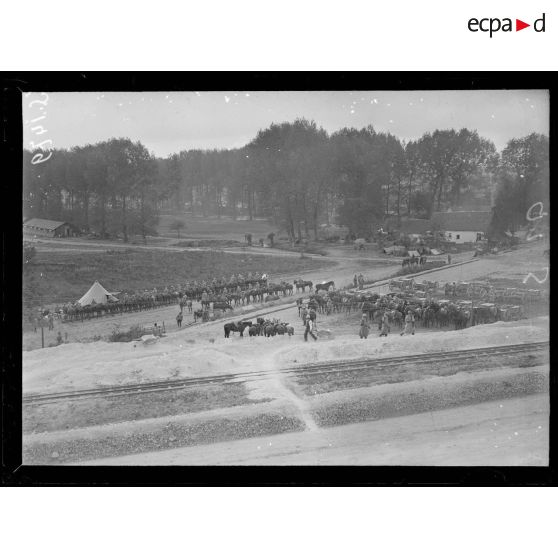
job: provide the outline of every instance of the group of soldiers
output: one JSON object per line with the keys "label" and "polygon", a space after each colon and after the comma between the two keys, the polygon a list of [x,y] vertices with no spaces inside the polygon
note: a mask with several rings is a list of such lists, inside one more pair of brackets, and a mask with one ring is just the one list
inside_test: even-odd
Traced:
{"label": "group of soldiers", "polygon": [[[245,276],[239,273],[238,275],[232,274],[228,280],[224,275],[221,279],[214,277],[210,280],[192,281],[187,281],[183,284],[167,286],[161,289],[156,288],[133,292],[124,292],[119,296],[119,300],[114,302],[96,303],[83,307],[78,303],[67,303],[51,309],[41,309],[36,316],[31,316],[30,321],[35,331],[39,325],[48,325],[49,329],[54,329],[53,321],[57,318],[66,321],[82,320],[106,315],[126,312],[146,310],[167,304],[171,304],[181,300],[199,299],[205,290],[205,298],[209,297],[207,293],[218,292],[225,294],[230,293],[240,293],[248,285],[253,284],[267,283],[269,277],[268,273],[248,272]],[[192,306],[188,306],[189,312]]]}
{"label": "group of soldiers", "polygon": [[37,310],[37,313],[30,316],[30,321],[35,333],[38,327],[48,327],[49,332],[50,331],[54,330],[54,320],[55,316],[53,312],[43,309]]}
{"label": "group of soldiers", "polygon": [[[415,317],[412,311],[408,310],[403,321],[405,325],[403,331],[399,334],[402,336],[407,334],[414,335],[416,327],[415,321]],[[360,339],[367,339],[370,329],[370,321],[368,313],[363,313],[360,324],[359,335]],[[387,337],[391,329],[390,324],[389,313],[384,312],[379,323],[380,337],[384,336]]]}
{"label": "group of soldiers", "polygon": [[[255,273],[249,272],[245,276],[239,273],[235,276],[233,273],[228,281],[225,276],[220,279],[213,277],[211,281],[200,281],[199,283],[195,281],[191,284],[191,288],[210,288],[213,290],[222,288],[224,293],[232,289],[237,288],[247,283],[258,281],[264,281],[269,280],[269,276],[267,273],[253,272]],[[190,283],[186,283],[186,289],[190,287]]]}

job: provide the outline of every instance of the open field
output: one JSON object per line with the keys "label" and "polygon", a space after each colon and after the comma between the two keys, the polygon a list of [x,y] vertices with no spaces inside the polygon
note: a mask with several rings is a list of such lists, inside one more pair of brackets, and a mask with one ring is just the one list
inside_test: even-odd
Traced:
{"label": "open field", "polygon": [[211,217],[193,216],[189,214],[161,214],[157,228],[157,232],[162,236],[177,238],[177,231],[170,229],[170,224],[177,220],[184,222],[185,226],[180,232],[180,239],[200,239],[200,238],[233,240],[243,242],[245,234],[249,233],[253,234],[253,244],[257,243],[259,238],[263,238],[267,243],[267,235],[272,232],[277,233],[277,227],[270,224],[267,219],[243,220],[244,219],[234,220],[229,217]]}
{"label": "open field", "polygon": [[99,280],[104,287],[110,291],[130,291],[159,288],[195,280],[208,279],[253,271],[266,272],[273,275],[288,273],[295,274],[310,270],[319,269],[332,264],[326,260],[317,261],[310,258],[284,258],[247,254],[242,256],[214,251],[199,251],[169,252],[161,250],[150,250],[118,249],[101,252],[42,252],[39,246],[35,260],[24,277],[24,286],[34,280],[36,285],[31,292],[27,291],[26,296],[35,296],[36,303],[45,305],[72,302],[80,298],[89,288],[94,280]]}

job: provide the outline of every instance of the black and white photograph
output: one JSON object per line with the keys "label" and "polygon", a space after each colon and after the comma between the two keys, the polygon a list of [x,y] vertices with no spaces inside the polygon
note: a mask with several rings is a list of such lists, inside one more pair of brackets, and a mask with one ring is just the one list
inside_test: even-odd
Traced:
{"label": "black and white photograph", "polygon": [[549,350],[550,239],[549,166],[550,98],[546,89],[407,89],[249,90],[24,91],[21,96],[23,125],[22,320],[22,464],[26,466],[266,466],[549,467]]}

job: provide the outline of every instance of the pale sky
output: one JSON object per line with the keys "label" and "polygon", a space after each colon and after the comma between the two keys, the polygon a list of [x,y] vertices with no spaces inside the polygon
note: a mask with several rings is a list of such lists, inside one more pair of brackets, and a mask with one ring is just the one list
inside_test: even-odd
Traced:
{"label": "pale sky", "polygon": [[[54,148],[67,148],[117,137],[128,137],[134,141],[139,140],[155,155],[164,157],[182,150],[241,147],[254,138],[258,131],[274,123],[292,121],[299,116],[313,121],[330,133],[345,127],[361,128],[371,124],[376,131],[389,132],[404,140],[418,139],[423,133],[441,129],[466,127],[493,141],[500,151],[511,138],[524,136],[533,132],[549,134],[549,98],[547,90],[495,90],[491,91],[318,91],[156,92],[63,92],[50,93],[47,102],[30,104],[35,99],[47,99],[43,94],[35,93],[23,98],[23,117],[24,147],[31,148],[30,141],[52,140]],[[39,135],[30,128],[40,124],[47,131]]]}

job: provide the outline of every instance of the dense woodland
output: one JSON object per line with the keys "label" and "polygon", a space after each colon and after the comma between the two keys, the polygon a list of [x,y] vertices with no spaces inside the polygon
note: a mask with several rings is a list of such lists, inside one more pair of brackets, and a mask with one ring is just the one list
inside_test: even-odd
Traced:
{"label": "dense woodland", "polygon": [[498,153],[493,143],[470,130],[437,130],[407,144],[390,134],[376,132],[372,126],[362,129],[345,128],[330,135],[313,122],[300,119],[290,123],[272,124],[241,149],[184,151],[167,158],[156,158],[139,142],[119,138],[65,150],[54,150],[48,161],[32,165],[32,152],[24,151],[23,169],[24,187],[24,216],[67,220],[88,231],[103,235],[120,235],[126,242],[132,234],[154,235],[160,211],[253,218],[268,218],[292,239],[316,236],[319,224],[337,222],[358,235],[368,235],[389,216],[428,218],[434,210],[483,209],[496,205],[494,226],[497,231],[515,230],[525,222],[525,212],[534,202],[547,200],[549,180],[549,145],[547,136],[534,134],[510,141],[502,152]]}

